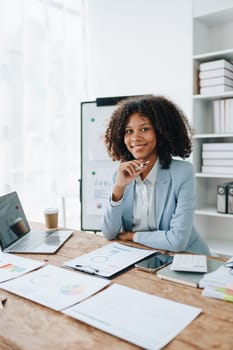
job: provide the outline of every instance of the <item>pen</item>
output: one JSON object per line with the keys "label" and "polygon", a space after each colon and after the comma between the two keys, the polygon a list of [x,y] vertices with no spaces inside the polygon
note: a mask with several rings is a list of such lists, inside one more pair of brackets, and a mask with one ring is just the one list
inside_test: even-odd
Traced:
{"label": "pen", "polygon": [[75,268],[79,269],[80,267],[80,271],[82,268],[85,272],[86,269],[88,273],[88,269],[89,269],[95,273],[98,273],[99,271],[99,270],[94,268],[90,266],[86,266],[78,264],[77,265],[76,263]]}
{"label": "pen", "polygon": [[149,160],[145,162],[140,164],[140,166],[136,167],[135,170],[137,171],[141,169],[146,165],[151,162]]}

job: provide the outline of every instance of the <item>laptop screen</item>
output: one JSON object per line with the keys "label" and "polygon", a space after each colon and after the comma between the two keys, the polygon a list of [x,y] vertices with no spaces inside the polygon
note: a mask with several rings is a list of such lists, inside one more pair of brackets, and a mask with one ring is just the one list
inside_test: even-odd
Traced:
{"label": "laptop screen", "polygon": [[12,244],[23,236],[30,231],[30,227],[25,215],[20,201],[18,196],[16,192],[12,192],[0,197],[0,245],[3,250]]}

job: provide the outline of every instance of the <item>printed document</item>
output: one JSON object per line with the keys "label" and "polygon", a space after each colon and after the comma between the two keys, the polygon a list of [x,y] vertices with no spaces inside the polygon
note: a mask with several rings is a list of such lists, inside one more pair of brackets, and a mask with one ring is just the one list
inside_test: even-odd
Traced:
{"label": "printed document", "polygon": [[17,277],[27,273],[40,267],[44,265],[44,264],[45,263],[34,260],[17,256],[16,255],[0,252],[0,283]]}
{"label": "printed document", "polygon": [[79,302],[100,290],[109,284],[109,281],[95,277],[86,275],[50,265],[48,265],[40,269],[18,278],[1,284],[1,288],[48,307],[57,310],[61,310],[72,305]]}
{"label": "printed document", "polygon": [[74,269],[105,277],[110,277],[120,271],[128,267],[138,261],[142,259],[155,253],[156,251],[138,248],[130,246],[117,243],[111,243],[96,250],[71,260],[64,263],[64,266],[73,268]]}
{"label": "printed document", "polygon": [[172,301],[142,292],[117,284],[113,284],[108,288],[77,305],[63,311],[67,315],[84,322],[99,329],[126,340],[143,348],[150,349],[160,349],[170,342],[174,338],[200,314],[201,309]]}

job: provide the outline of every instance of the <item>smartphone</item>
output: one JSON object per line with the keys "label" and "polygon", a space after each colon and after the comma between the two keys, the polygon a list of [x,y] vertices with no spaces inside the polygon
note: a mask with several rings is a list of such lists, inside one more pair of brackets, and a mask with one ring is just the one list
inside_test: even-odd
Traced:
{"label": "smartphone", "polygon": [[135,268],[136,267],[141,270],[149,272],[154,272],[171,263],[172,263],[173,259],[173,256],[157,252],[155,255],[149,257],[135,264]]}

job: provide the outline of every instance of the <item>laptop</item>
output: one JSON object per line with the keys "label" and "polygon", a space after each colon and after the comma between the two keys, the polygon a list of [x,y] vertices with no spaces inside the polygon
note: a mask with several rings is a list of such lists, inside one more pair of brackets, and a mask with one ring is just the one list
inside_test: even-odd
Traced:
{"label": "laptop", "polygon": [[56,253],[61,246],[70,238],[73,233],[71,230],[57,230],[49,233],[44,230],[36,231],[31,229],[28,221],[25,215],[22,205],[18,196],[17,192],[12,192],[0,197],[0,245],[3,252],[12,253],[27,253],[50,254]]}

